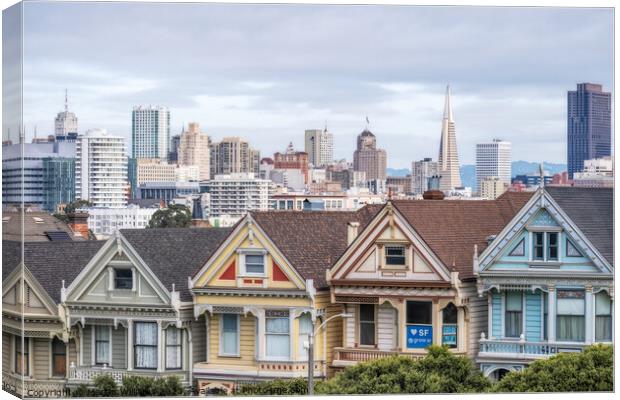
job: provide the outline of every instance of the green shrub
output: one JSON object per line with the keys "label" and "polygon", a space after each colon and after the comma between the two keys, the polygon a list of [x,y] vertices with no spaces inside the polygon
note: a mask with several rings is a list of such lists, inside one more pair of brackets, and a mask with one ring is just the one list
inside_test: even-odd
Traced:
{"label": "green shrub", "polygon": [[260,395],[286,395],[290,396],[297,395],[303,395],[307,394],[307,380],[303,378],[295,378],[293,379],[278,379],[251,384],[247,384],[240,387],[235,394],[240,395],[249,395],[253,396]]}
{"label": "green shrub", "polygon": [[115,381],[110,374],[104,374],[96,376],[93,382],[95,387],[93,391],[93,395],[97,397],[116,397],[119,395],[119,391]]}
{"label": "green shrub", "polygon": [[92,390],[85,384],[81,384],[71,391],[71,396],[74,397],[83,398],[90,397],[94,397],[94,394]]}
{"label": "green shrub", "polygon": [[499,392],[568,392],[613,391],[613,348],[608,345],[592,345],[581,353],[562,353],[547,359],[535,361],[522,371],[509,373],[495,385],[494,391]]}
{"label": "green shrub", "polygon": [[124,397],[167,396],[180,396],[186,394],[178,376],[171,376],[158,378],[139,376],[125,376],[123,379],[123,384],[120,390],[120,395]]}
{"label": "green shrub", "polygon": [[394,356],[364,363],[360,363],[346,369],[327,381],[318,383],[315,388],[317,394],[381,394],[414,393],[437,393],[480,392],[487,391],[491,385],[470,359],[456,356],[445,347],[431,346],[426,356],[418,360],[403,356]]}

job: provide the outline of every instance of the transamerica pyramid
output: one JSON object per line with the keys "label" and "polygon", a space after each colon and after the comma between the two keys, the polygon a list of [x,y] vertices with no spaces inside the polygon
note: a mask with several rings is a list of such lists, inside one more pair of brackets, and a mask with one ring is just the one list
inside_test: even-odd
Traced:
{"label": "transamerica pyramid", "polygon": [[438,172],[441,177],[440,182],[440,190],[445,191],[449,191],[456,187],[461,187],[460,170],[456,140],[455,126],[452,112],[451,101],[450,86],[448,85],[446,91],[444,111],[442,125],[441,139],[438,160]]}

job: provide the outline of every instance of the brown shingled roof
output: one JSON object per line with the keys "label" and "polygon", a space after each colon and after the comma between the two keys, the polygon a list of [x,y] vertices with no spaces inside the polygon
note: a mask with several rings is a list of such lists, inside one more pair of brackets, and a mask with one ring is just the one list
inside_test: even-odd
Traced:
{"label": "brown shingled roof", "polygon": [[393,205],[406,218],[409,223],[448,268],[458,271],[460,279],[465,279],[473,277],[473,257],[474,245],[478,245],[479,254],[488,246],[487,238],[492,235],[497,235],[530,199],[535,192],[506,192],[495,200],[394,200]]}
{"label": "brown shingled roof", "polygon": [[313,279],[316,288],[324,288],[328,286],[325,277],[326,271],[337,261],[347,248],[347,226],[349,222],[360,222],[359,232],[361,232],[384,205],[368,205],[357,211],[280,211],[250,212],[254,219],[304,279]]}

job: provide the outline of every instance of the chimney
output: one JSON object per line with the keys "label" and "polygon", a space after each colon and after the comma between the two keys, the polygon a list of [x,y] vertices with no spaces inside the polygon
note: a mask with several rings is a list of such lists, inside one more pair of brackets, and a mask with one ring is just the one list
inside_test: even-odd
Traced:
{"label": "chimney", "polygon": [[347,228],[347,245],[349,245],[355,240],[358,235],[359,222],[349,222]]}
{"label": "chimney", "polygon": [[443,192],[439,190],[428,190],[423,193],[423,199],[426,200],[443,200],[445,196]]}
{"label": "chimney", "polygon": [[88,218],[89,214],[86,212],[73,212],[67,214],[68,220],[68,224],[74,233],[81,235],[85,239],[89,240]]}

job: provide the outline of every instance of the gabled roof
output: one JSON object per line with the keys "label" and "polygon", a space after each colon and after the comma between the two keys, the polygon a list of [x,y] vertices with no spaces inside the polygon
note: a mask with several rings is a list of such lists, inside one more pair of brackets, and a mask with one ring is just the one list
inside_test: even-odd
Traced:
{"label": "gabled roof", "polygon": [[614,262],[613,257],[614,248],[613,233],[613,188],[591,188],[569,187],[558,187],[550,186],[544,188],[554,200],[583,233],[592,244],[612,266]]}
{"label": "gabled roof", "polygon": [[325,275],[327,270],[337,261],[347,248],[347,227],[349,222],[360,222],[358,230],[360,233],[384,205],[368,205],[357,211],[255,211],[250,213],[253,218],[297,271],[305,279],[313,279],[315,288],[319,289],[327,287]]}
{"label": "gabled roof", "polygon": [[473,263],[474,245],[478,246],[479,254],[488,246],[487,237],[498,234],[528,201],[534,192],[506,192],[495,200],[394,200],[392,203],[444,264],[453,271],[458,271],[460,280],[473,277]]}
{"label": "gabled roof", "polygon": [[[103,245],[106,241],[69,241],[65,242],[24,242],[24,256],[25,264],[28,269],[55,302],[59,303],[62,280],[65,280],[65,286],[69,285]],[[3,281],[21,263],[21,242],[3,240],[2,249],[2,273]]]}
{"label": "gabled roof", "polygon": [[[86,239],[80,235],[76,235],[67,224],[46,212],[36,211],[28,211],[24,213],[24,240],[27,242],[44,242],[52,240],[46,232],[65,232],[71,240],[81,241]],[[3,219],[2,228],[2,232],[3,240],[22,241],[22,213],[17,211],[3,211],[2,215]]]}
{"label": "gabled roof", "polygon": [[191,301],[192,297],[187,287],[188,277],[193,276],[196,271],[201,268],[212,254],[228,236],[233,228],[161,228],[159,229],[124,229],[120,231],[129,243],[167,289],[171,290],[173,282],[179,292],[181,301]]}

